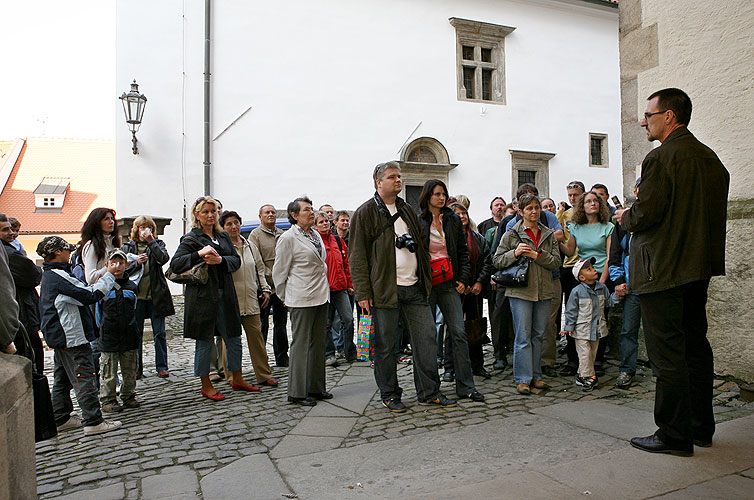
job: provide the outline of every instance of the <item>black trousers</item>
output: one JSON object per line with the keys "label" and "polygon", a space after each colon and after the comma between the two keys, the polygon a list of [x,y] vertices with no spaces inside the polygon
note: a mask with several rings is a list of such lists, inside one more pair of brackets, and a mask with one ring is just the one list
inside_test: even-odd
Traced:
{"label": "black trousers", "polygon": [[706,304],[709,279],[690,283],[664,291],[640,295],[640,299],[647,349],[652,370],[657,378],[654,416],[658,429],[658,437],[668,444],[688,445],[695,439],[711,441],[715,426],[712,404],[713,382],[713,354],[706,336],[708,326],[706,314]]}
{"label": "black trousers", "polygon": [[512,315],[508,299],[505,295],[505,289],[499,286],[496,291],[496,301],[494,310],[491,316],[491,329],[495,360],[504,360],[514,336]]}
{"label": "black trousers", "polygon": [[288,350],[289,346],[287,332],[287,311],[282,302],[276,294],[271,294],[268,306],[260,311],[260,316],[262,333],[265,343],[267,342],[269,326],[269,318],[271,311],[273,316],[273,350],[277,365],[289,361]]}

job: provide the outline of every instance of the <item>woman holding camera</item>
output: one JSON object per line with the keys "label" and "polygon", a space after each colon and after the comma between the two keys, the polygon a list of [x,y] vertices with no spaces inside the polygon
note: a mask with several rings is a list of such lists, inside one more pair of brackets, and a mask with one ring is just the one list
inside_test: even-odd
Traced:
{"label": "woman holding camera", "polygon": [[141,377],[143,373],[142,344],[144,321],[148,316],[151,320],[155,350],[155,367],[159,377],[169,377],[168,366],[165,321],[165,317],[175,315],[172,297],[162,268],[170,259],[164,242],[156,238],[156,225],[151,217],[144,215],[138,217],[134,220],[131,230],[131,240],[125,243],[122,248],[125,252],[140,255],[146,255],[146,259],[140,259],[144,263],[138,263],[136,268],[129,270],[130,274],[141,271],[141,277],[138,281],[136,311],[136,317],[139,336],[139,349],[137,377]]}
{"label": "woman holding camera", "polygon": [[315,214],[311,200],[306,197],[300,197],[288,204],[288,217],[293,227],[280,236],[276,246],[276,257],[272,272],[276,293],[289,310],[292,330],[292,342],[290,347],[288,401],[295,404],[306,406],[316,406],[316,400],[331,399],[333,395],[325,390],[325,339],[330,289],[327,277],[326,248],[318,232],[314,230]]}
{"label": "woman holding camera", "polygon": [[448,197],[447,186],[441,180],[433,179],[426,182],[420,195],[421,221],[424,227],[424,245],[428,248],[432,273],[432,287],[429,300],[431,310],[435,316],[438,306],[446,322],[449,348],[452,352],[457,394],[459,398],[466,398],[476,401],[484,401],[484,396],[477,391],[474,384],[469,355],[468,343],[464,328],[461,298],[470,282],[470,268],[466,239],[461,220],[454,212],[445,206]]}
{"label": "woman holding camera", "polygon": [[513,373],[518,393],[526,395],[530,394],[532,388],[538,390],[547,389],[548,385],[542,380],[541,365],[542,340],[545,328],[550,315],[550,305],[554,295],[551,271],[558,268],[561,263],[559,246],[552,230],[539,222],[541,207],[538,197],[530,193],[524,193],[519,198],[519,211],[523,218],[504,234],[493,259],[496,268],[501,269],[511,266],[522,256],[530,259],[528,267],[528,279],[525,287],[506,287],[505,294],[509,299],[515,331],[513,366]]}

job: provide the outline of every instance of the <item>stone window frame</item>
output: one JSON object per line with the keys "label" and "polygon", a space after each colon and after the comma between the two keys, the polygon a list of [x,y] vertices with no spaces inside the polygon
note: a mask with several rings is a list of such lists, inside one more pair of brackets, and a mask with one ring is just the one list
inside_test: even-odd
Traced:
{"label": "stone window frame", "polygon": [[517,150],[509,150],[511,157],[512,185],[512,198],[515,198],[518,187],[518,174],[519,170],[535,171],[535,185],[538,190],[540,199],[550,196],[549,191],[549,160],[556,156],[556,153],[551,153]]}
{"label": "stone window frame", "polygon": [[[589,168],[609,168],[608,145],[608,135],[603,133],[589,133],[588,152]],[[601,159],[600,157],[601,164],[593,163],[592,150],[592,139],[598,139],[601,143]]]}
{"label": "stone window frame", "polygon": [[[443,181],[447,186],[449,183],[449,172],[459,165],[451,163],[446,149],[438,140],[431,137],[421,137],[412,141],[402,149],[399,162],[401,168],[402,182],[403,186],[400,196],[406,199],[406,186],[423,186],[429,179],[438,179]],[[411,161],[410,159],[420,148],[427,148],[435,157],[437,161],[432,163],[426,162]]]}
{"label": "stone window frame", "polygon": [[[456,31],[456,50],[457,94],[457,99],[461,101],[486,103],[502,105],[506,105],[505,46],[505,37],[515,30],[515,27],[506,26],[452,17],[449,21]],[[464,82],[464,68],[475,68],[474,89],[472,94],[479,98],[467,98]],[[491,99],[487,100],[480,98],[483,94],[482,87],[482,73],[485,69],[492,70],[491,81]],[[463,46],[474,46],[474,60],[463,60]],[[491,62],[482,62],[481,49],[491,49]]]}

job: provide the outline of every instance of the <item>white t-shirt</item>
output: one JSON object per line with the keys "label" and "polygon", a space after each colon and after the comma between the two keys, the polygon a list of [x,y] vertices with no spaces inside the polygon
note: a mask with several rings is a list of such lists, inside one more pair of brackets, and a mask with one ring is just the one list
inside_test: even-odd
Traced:
{"label": "white t-shirt", "polygon": [[[395,252],[397,284],[400,286],[411,286],[418,282],[417,271],[417,260],[416,255],[404,247],[399,250],[396,246]],[[401,217],[398,217],[394,224],[394,229],[396,237],[409,233],[408,227]],[[386,204],[387,208],[391,215],[395,215],[397,211],[396,205]]]}

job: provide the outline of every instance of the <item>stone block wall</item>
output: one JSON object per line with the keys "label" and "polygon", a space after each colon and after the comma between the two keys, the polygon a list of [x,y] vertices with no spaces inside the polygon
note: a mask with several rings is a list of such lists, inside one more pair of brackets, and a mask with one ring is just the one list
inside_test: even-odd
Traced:
{"label": "stone block wall", "polygon": [[33,403],[33,393],[31,385],[31,362],[25,358],[0,353],[0,500],[37,499]]}

